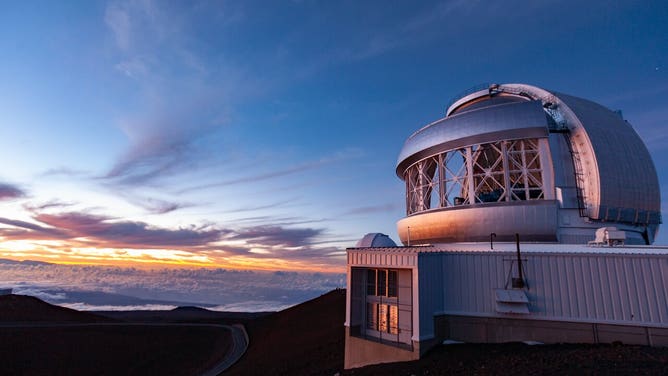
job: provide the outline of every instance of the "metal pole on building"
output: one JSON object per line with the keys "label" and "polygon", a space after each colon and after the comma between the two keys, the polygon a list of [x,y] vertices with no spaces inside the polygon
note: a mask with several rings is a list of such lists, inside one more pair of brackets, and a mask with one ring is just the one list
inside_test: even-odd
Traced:
{"label": "metal pole on building", "polygon": [[516,284],[515,283],[513,287],[522,288],[524,287],[524,282],[521,257],[520,248],[519,232],[515,234],[516,240],[517,257],[518,267],[518,280]]}
{"label": "metal pole on building", "polygon": [[407,244],[410,248],[410,226],[407,226]]}

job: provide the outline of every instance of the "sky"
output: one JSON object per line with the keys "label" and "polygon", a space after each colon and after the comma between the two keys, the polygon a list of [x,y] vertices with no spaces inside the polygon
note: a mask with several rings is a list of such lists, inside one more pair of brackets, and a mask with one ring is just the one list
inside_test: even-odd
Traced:
{"label": "sky", "polygon": [[[339,273],[345,271],[345,250],[368,232],[382,232],[397,240],[395,222],[405,215],[403,182],[394,174],[396,159],[405,139],[419,128],[444,116],[446,104],[457,94],[481,83],[526,83],[592,100],[622,113],[646,143],[657,167],[664,198],[668,196],[668,133],[668,4],[664,1],[346,1],[137,1],[5,1],[0,12],[0,223],[0,258],[125,268],[203,268]],[[668,235],[660,229],[657,244],[668,244]],[[663,218],[668,218],[668,205],[663,201]],[[0,279],[14,280],[15,274],[2,274]]]}

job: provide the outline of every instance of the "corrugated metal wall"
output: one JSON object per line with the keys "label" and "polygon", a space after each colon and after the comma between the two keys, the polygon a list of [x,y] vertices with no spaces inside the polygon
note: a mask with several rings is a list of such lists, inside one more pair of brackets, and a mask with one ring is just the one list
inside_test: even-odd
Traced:
{"label": "corrugated metal wall", "polygon": [[[417,288],[419,297],[419,335],[420,340],[430,339],[428,338],[434,334],[434,325],[433,314],[443,310],[444,305],[443,280],[437,277],[442,276],[442,266],[440,254],[434,253],[418,254],[418,266],[419,280]],[[428,278],[423,278],[422,275],[429,276]]]}
{"label": "corrugated metal wall", "polygon": [[402,251],[401,248],[367,248],[369,249],[358,250],[350,249],[347,251],[348,265],[355,266],[374,266],[397,267],[412,267],[416,265],[416,257],[417,253],[413,251]]}
{"label": "corrugated metal wall", "polygon": [[626,324],[668,327],[668,255],[611,254],[522,253],[524,273],[528,283],[529,315],[512,315],[497,313],[495,309],[494,289],[505,288],[512,267],[512,276],[517,276],[516,254],[509,252],[472,252],[466,253],[445,252],[441,253],[420,253],[418,263],[420,290],[420,334],[425,335],[433,332],[433,315],[443,313],[495,317],[508,317]]}

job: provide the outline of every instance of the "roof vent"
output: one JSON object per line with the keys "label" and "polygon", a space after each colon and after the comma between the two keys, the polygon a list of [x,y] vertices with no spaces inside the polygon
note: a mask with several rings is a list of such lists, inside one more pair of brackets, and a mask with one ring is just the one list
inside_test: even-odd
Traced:
{"label": "roof vent", "polygon": [[528,307],[529,302],[528,298],[523,290],[502,289],[494,289],[495,295],[496,311],[500,313],[525,314],[530,314]]}
{"label": "roof vent", "polygon": [[588,245],[601,246],[607,246],[624,245],[626,237],[625,232],[614,227],[603,227],[596,230],[595,236],[595,240],[588,242]]}

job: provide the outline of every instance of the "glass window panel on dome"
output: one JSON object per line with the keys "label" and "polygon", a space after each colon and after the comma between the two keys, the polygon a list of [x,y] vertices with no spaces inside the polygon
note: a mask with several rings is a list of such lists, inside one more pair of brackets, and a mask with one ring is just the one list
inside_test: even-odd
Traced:
{"label": "glass window panel on dome", "polygon": [[445,154],[444,163],[444,206],[454,206],[469,204],[466,180],[467,176],[466,171],[466,155],[464,149],[457,150],[451,150]]}
{"label": "glass window panel on dome", "polygon": [[431,208],[431,198],[434,192],[434,175],[436,171],[437,163],[437,158],[432,157],[423,161],[421,168],[421,210],[427,210]]}
{"label": "glass window panel on dome", "polygon": [[505,188],[505,175],[503,167],[503,154],[501,150],[500,143],[481,144],[473,150],[472,157],[473,164],[471,175],[473,179],[476,202],[482,203],[489,202],[496,202],[505,200],[506,195]]}
{"label": "glass window panel on dome", "polygon": [[511,200],[517,200],[519,201],[544,198],[542,179],[542,172],[538,150],[538,140],[534,139],[524,139],[508,142],[507,149],[507,153],[511,194]]}
{"label": "glass window panel on dome", "polygon": [[406,171],[407,199],[408,203],[407,210],[407,214],[411,214],[419,211],[418,197],[419,185],[419,179],[418,181],[419,174],[418,169],[418,165],[413,165]]}
{"label": "glass window panel on dome", "polygon": [[431,174],[430,188],[429,197],[429,208],[431,209],[441,207],[441,178],[442,164],[440,160],[440,155],[437,155],[429,159],[433,162],[433,172],[429,171]]}

